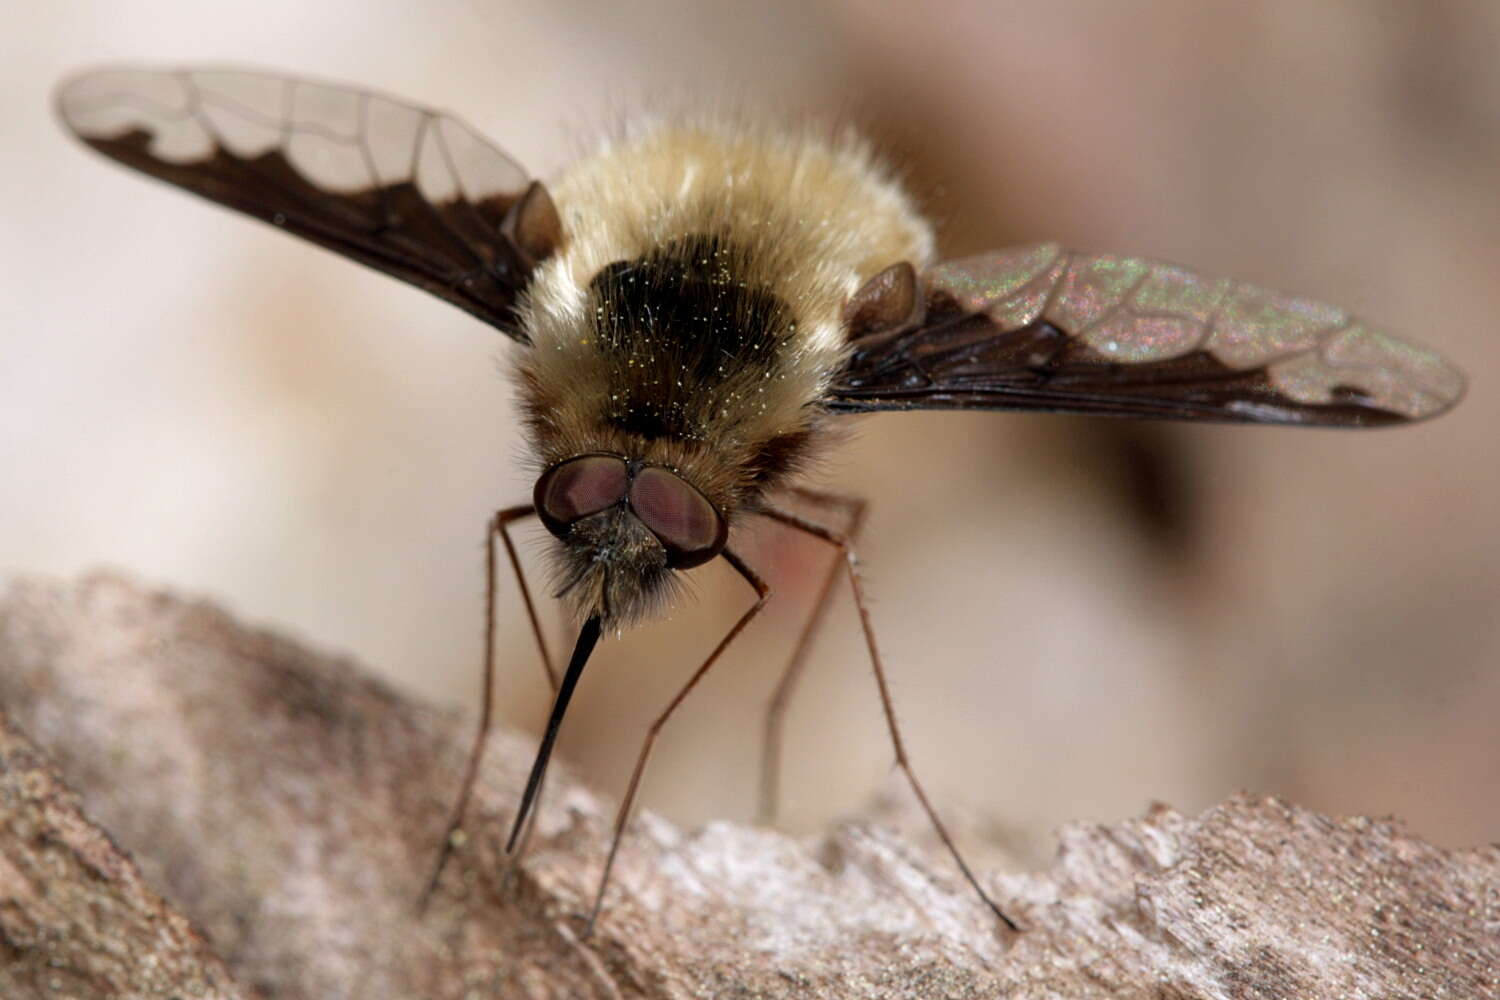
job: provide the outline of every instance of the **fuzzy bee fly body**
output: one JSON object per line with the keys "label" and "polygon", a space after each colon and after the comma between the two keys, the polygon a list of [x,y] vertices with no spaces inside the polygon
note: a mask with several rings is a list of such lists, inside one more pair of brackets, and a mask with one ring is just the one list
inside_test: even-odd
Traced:
{"label": "fuzzy bee fly body", "polygon": [[[587,928],[597,919],[641,777],[659,729],[769,597],[769,588],[727,543],[731,526],[746,516],[768,519],[828,544],[838,553],[770,705],[763,748],[762,815],[774,810],[781,716],[839,569],[851,584],[899,766],[963,875],[1002,924],[1016,927],[969,868],[918,783],[900,738],[851,545],[864,501],[805,489],[796,475],[844,414],[903,409],[1027,410],[1186,420],[1360,427],[1416,421],[1448,410],[1463,394],[1463,377],[1436,354],[1383,334],[1337,308],[1141,258],[1071,252],[1051,243],[934,263],[932,230],[859,138],[708,116],[640,122],[544,187],[458,119],[365,90],[247,71],[119,69],[77,75],[58,90],[60,117],[87,145],[126,165],[268,222],[429,291],[510,335],[520,404],[538,475],[531,504],[501,510],[489,523],[485,682],[479,730],[426,896],[436,888],[465,812],[489,724],[498,539],[510,559],[556,695],[506,846],[514,858],[527,838],[554,741],[573,690],[601,634],[635,624],[668,604],[678,574],[721,557],[755,590],[756,599],[650,727],[620,807]],[[509,533],[512,523],[535,515],[552,535],[559,593],[583,623],[565,672],[554,673]],[[789,492],[845,519],[841,529],[807,519],[777,505]]]}
{"label": "fuzzy bee fly body", "polygon": [[[534,451],[549,470],[589,452],[614,453],[673,473],[649,478],[652,493],[693,513],[706,499],[721,527],[781,485],[826,432],[828,413],[820,406],[848,350],[841,310],[865,278],[903,260],[926,261],[932,242],[929,230],[853,137],[825,141],[706,121],[660,123],[613,143],[563,176],[554,187],[563,236],[559,251],[539,264],[520,302],[517,319],[531,346],[518,357],[516,377]],[[657,605],[674,571],[670,540],[646,528],[634,495],[629,510],[616,506],[561,533],[564,587],[583,618],[592,612],[625,624],[637,621]]]}

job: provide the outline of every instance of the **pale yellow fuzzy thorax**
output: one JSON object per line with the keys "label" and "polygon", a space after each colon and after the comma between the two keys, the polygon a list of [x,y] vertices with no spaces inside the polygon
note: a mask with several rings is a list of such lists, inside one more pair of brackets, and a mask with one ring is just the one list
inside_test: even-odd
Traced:
{"label": "pale yellow fuzzy thorax", "polygon": [[840,311],[850,295],[871,275],[903,259],[922,269],[932,257],[932,234],[905,194],[854,134],[786,133],[763,126],[705,120],[646,122],[585,158],[550,186],[563,224],[563,249],[538,267],[520,313],[532,346],[518,360],[523,393],[527,393],[540,457],[547,464],[589,448],[628,447],[600,425],[611,387],[595,344],[590,343],[590,281],[609,264],[642,258],[664,244],[712,232],[734,246],[735,280],[767,289],[789,307],[795,329],[766,373],[724,384],[704,413],[704,433],[712,458],[691,445],[655,444],[641,459],[682,466],[716,502],[733,502],[742,487],[727,471],[770,438],[799,428],[811,432],[817,406],[846,349]]}

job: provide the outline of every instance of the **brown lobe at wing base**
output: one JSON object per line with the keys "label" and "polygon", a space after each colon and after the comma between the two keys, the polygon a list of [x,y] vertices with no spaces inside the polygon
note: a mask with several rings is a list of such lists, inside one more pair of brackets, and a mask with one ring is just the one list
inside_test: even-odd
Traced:
{"label": "brown lobe at wing base", "polygon": [[559,214],[547,189],[540,181],[532,181],[507,215],[502,228],[533,265],[549,257],[562,246],[563,232]]}
{"label": "brown lobe at wing base", "polygon": [[888,330],[912,328],[920,323],[924,304],[915,270],[909,262],[901,261],[881,271],[865,282],[850,298],[843,310],[843,321],[848,339],[852,341]]}

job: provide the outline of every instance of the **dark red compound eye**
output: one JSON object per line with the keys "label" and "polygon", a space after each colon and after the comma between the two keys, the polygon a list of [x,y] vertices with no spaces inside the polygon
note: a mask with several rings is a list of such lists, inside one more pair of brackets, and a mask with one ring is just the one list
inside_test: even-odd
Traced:
{"label": "dark red compound eye", "polygon": [[584,455],[564,462],[548,470],[538,481],[534,491],[534,502],[540,517],[552,533],[561,535],[575,521],[607,509],[624,498],[630,482],[625,460],[612,455]]}
{"label": "dark red compound eye", "polygon": [[668,470],[660,467],[646,467],[637,473],[630,487],[630,503],[632,511],[656,536],[667,550],[670,567],[681,569],[696,566],[718,555],[725,543],[728,529],[714,506],[695,488]]}

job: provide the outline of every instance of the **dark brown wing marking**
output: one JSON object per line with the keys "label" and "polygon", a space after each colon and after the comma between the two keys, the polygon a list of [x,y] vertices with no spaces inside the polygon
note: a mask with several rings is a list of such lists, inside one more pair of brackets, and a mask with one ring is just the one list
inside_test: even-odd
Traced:
{"label": "dark brown wing marking", "polygon": [[256,72],[209,70],[164,71],[126,69],[89,72],[60,86],[56,101],[63,121],[84,142],[121,163],[268,222],[429,291],[522,340],[514,305],[534,263],[502,229],[508,212],[528,187],[524,172],[512,159],[453,117],[359,90]]}
{"label": "dark brown wing marking", "polygon": [[1209,279],[1172,265],[1135,258],[1075,253],[1050,244],[972,257],[939,265],[926,274],[927,310],[919,324],[854,340],[853,353],[824,400],[830,410],[848,412],[900,409],[1010,409],[1191,420],[1346,426],[1368,426],[1424,419],[1449,409],[1463,395],[1463,375],[1436,354],[1372,330],[1340,310],[1226,279]]}

